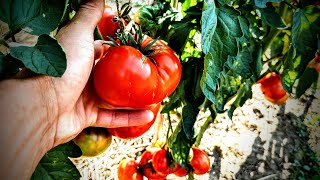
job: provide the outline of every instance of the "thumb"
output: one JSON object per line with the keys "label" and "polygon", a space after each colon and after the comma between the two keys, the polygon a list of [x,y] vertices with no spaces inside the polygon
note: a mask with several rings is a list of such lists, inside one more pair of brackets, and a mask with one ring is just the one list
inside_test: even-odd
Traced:
{"label": "thumb", "polygon": [[93,32],[97,24],[101,18],[103,13],[104,7],[104,0],[85,0],[83,4],[80,7],[78,11],[75,15],[72,21],[73,24],[76,24],[82,27],[82,28],[78,29],[82,31],[85,30],[89,30]]}

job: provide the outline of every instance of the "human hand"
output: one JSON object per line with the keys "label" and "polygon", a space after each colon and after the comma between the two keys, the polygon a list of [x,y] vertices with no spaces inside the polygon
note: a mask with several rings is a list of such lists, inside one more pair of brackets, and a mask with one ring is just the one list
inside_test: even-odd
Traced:
{"label": "human hand", "polygon": [[152,120],[154,115],[151,111],[147,110],[132,111],[124,110],[110,110],[98,108],[100,102],[98,97],[94,93],[92,82],[90,76],[94,63],[94,59],[99,58],[108,47],[101,41],[94,42],[93,37],[93,33],[96,26],[102,15],[104,7],[104,1],[100,0],[92,0],[81,6],[74,19],[59,31],[57,35],[57,39],[61,45],[65,50],[67,57],[67,69],[64,75],[60,78],[50,78],[49,89],[53,89],[52,95],[53,103],[57,104],[53,108],[54,112],[50,114],[57,114],[55,127],[56,127],[53,146],[66,142],[72,139],[84,129],[89,126],[110,127],[108,128],[128,126],[135,126],[145,124]]}

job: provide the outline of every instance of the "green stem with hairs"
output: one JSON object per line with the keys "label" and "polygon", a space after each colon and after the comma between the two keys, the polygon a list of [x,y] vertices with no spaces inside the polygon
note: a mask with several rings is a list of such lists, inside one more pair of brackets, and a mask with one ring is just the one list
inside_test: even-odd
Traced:
{"label": "green stem with hairs", "polygon": [[211,113],[211,116],[207,117],[207,119],[201,127],[196,139],[195,143],[194,144],[195,146],[199,146],[204,133],[208,128],[211,123],[215,121],[213,120],[215,120],[217,115],[216,111],[211,107],[213,106],[209,106],[209,109]]}

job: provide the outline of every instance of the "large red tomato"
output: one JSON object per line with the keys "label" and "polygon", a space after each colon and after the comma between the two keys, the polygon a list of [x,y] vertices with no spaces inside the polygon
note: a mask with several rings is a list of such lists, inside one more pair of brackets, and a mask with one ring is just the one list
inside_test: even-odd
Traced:
{"label": "large red tomato", "polygon": [[118,179],[121,180],[143,180],[143,176],[137,171],[138,167],[138,163],[135,160],[131,159],[123,159],[120,163],[118,169]]}
{"label": "large red tomato", "polygon": [[114,12],[111,7],[106,7],[102,16],[102,17],[98,23],[98,28],[104,40],[110,40],[106,37],[108,36],[114,38],[116,37],[116,33],[117,31],[120,27],[120,22],[113,21],[115,20],[113,19],[117,18],[115,10]]}
{"label": "large red tomato", "polygon": [[177,163],[171,158],[170,157],[167,151],[168,150],[162,149],[156,152],[155,152],[152,158],[152,165],[154,169],[158,172],[162,173],[163,174],[169,174],[173,173],[178,170],[181,166]]}
{"label": "large red tomato", "polygon": [[261,89],[266,99],[273,103],[280,105],[286,101],[288,97],[287,93],[284,89],[281,82],[281,78],[280,75],[276,74],[275,72],[271,72],[266,75],[257,82],[261,84]]}
{"label": "large red tomato", "polygon": [[150,57],[156,62],[154,63],[147,57],[142,54],[139,50],[129,46],[118,46],[116,47],[110,47],[104,57],[96,64],[93,75],[95,89],[98,96],[105,102],[120,108],[148,108],[150,105],[159,103],[173,92],[177,86],[181,78],[181,65],[179,60],[173,51],[168,47],[165,48],[159,51],[154,55]]}
{"label": "large red tomato", "polygon": [[152,158],[154,154],[158,149],[153,149],[155,150],[147,150],[142,153],[141,158],[139,162],[139,169],[141,169],[143,173],[143,175],[147,177],[148,179],[157,180],[161,180],[165,179],[167,175],[159,172],[155,171],[152,165]]}
{"label": "large red tomato", "polygon": [[207,153],[200,149],[196,147],[192,147],[193,152],[193,156],[190,162],[191,167],[192,166],[194,174],[200,175],[204,174],[208,172],[210,168],[210,160],[207,154]]}
{"label": "large red tomato", "polygon": [[144,125],[127,127],[112,128],[108,128],[109,133],[114,136],[125,139],[130,139],[138,137],[145,133],[147,131],[148,131],[155,121],[157,117],[157,115],[160,109],[161,104],[159,102],[158,104],[150,108],[150,109],[154,114],[154,119],[150,122]]}

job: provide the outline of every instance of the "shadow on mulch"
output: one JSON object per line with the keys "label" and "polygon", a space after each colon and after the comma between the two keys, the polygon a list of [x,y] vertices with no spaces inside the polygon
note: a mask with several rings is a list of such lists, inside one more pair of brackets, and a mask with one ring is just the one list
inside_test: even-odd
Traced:
{"label": "shadow on mulch", "polygon": [[[262,180],[269,179],[311,179],[316,176],[320,178],[320,163],[315,154],[310,148],[308,144],[308,133],[307,128],[303,122],[308,111],[315,97],[311,95],[306,98],[304,113],[300,116],[290,113],[285,114],[285,105],[282,105],[277,115],[279,122],[276,130],[272,134],[271,140],[269,142],[268,149],[264,149],[264,145],[266,142],[262,140],[260,136],[256,138],[252,147],[252,152],[241,166],[239,171],[235,175],[235,179],[258,179]],[[221,157],[221,151],[219,147],[215,147],[213,153],[215,161],[214,165],[211,168],[209,179],[214,180],[220,179]]]}

